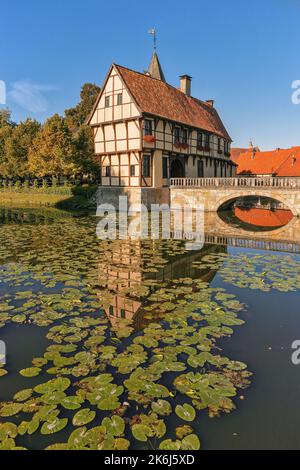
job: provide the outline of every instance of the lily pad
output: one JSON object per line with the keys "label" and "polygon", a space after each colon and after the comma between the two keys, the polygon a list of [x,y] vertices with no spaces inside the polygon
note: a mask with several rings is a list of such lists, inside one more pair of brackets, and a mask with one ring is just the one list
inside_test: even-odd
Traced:
{"label": "lily pad", "polygon": [[62,419],[56,418],[55,419],[49,422],[45,422],[42,427],[41,430],[41,434],[46,435],[54,434],[55,433],[59,432],[64,429],[67,425],[68,423],[68,419],[66,418]]}
{"label": "lily pad", "polygon": [[41,370],[39,367],[30,367],[32,368],[27,368],[20,371],[20,374],[25,377],[31,378],[32,377],[38,376],[40,374]]}
{"label": "lily pad", "polygon": [[87,409],[82,409],[75,414],[73,418],[72,422],[74,426],[82,426],[88,424],[94,420],[96,415],[96,412],[86,408]]}
{"label": "lily pad", "polygon": [[176,414],[183,420],[191,422],[195,420],[196,416],[196,412],[194,408],[186,403],[182,405],[177,405],[175,409]]}

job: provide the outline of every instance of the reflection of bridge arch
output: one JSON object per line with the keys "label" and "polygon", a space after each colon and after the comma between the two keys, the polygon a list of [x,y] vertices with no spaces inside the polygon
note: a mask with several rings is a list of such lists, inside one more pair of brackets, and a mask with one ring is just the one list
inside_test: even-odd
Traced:
{"label": "reflection of bridge arch", "polygon": [[216,227],[216,230],[220,230],[220,233],[225,233],[229,231],[232,236],[241,236],[271,238],[277,238],[283,240],[287,239],[291,240],[296,239],[299,237],[295,237],[297,231],[300,230],[300,219],[293,217],[289,223],[284,226],[270,230],[260,230],[259,232],[245,229],[241,227],[237,227],[232,224],[228,224],[222,219],[218,213],[214,219]]}
{"label": "reflection of bridge arch", "polygon": [[222,244],[242,247],[278,251],[300,253],[300,218],[295,217],[285,226],[269,231],[254,231],[248,230],[228,224],[220,218],[218,214],[214,212],[205,213],[205,241],[208,243]]}

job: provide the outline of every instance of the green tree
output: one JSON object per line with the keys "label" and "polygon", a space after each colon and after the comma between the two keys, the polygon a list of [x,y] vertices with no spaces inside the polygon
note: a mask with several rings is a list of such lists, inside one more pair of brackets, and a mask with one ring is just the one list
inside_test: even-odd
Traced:
{"label": "green tree", "polygon": [[77,169],[73,162],[74,160],[74,147],[72,135],[64,119],[64,118],[56,114],[47,120],[32,143],[29,153],[29,170],[34,176],[43,177],[47,175],[56,176],[70,176],[76,173]]}
{"label": "green tree", "polygon": [[33,142],[40,130],[41,126],[36,120],[28,119],[27,120],[14,127],[10,135],[6,139],[5,152],[6,150],[6,173],[11,177],[24,177],[29,175],[28,155]]}
{"label": "green tree", "polygon": [[7,159],[8,149],[8,141],[12,135],[15,124],[11,120],[11,112],[5,108],[0,111],[0,175],[6,177],[10,177],[7,166],[8,158]]}
{"label": "green tree", "polygon": [[65,110],[66,122],[69,128],[73,134],[76,134],[79,130],[81,126],[85,124],[86,120],[91,112],[98,96],[101,90],[101,88],[94,84],[90,83],[87,83],[82,86],[80,96],[80,101],[76,107]]}
{"label": "green tree", "polygon": [[101,90],[96,84],[87,83],[82,86],[80,97],[81,99],[76,107],[65,110],[66,122],[69,128],[72,133],[74,145],[74,164],[77,169],[77,174],[96,176],[99,174],[99,165],[96,163],[94,155],[94,142],[92,129],[86,125],[86,121],[90,114],[97,98]]}

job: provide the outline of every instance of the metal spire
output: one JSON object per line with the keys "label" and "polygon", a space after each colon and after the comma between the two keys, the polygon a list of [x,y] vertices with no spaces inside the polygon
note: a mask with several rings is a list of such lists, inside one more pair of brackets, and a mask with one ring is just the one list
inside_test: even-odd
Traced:
{"label": "metal spire", "polygon": [[153,36],[153,42],[154,52],[156,51],[157,47],[157,35],[156,28],[151,28],[153,29],[148,30],[148,33]]}

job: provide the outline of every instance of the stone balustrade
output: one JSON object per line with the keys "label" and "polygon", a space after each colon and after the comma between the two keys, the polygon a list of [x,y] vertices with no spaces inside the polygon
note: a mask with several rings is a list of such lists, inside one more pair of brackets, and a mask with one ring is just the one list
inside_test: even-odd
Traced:
{"label": "stone balustrade", "polygon": [[251,188],[281,188],[295,190],[300,190],[300,178],[294,177],[279,178],[277,177],[263,177],[259,178],[255,177],[251,178],[234,177],[230,178],[172,178],[170,181],[170,187],[176,188],[180,187],[189,188],[204,188],[208,189],[210,188],[214,189],[219,188],[244,188],[242,189]]}

